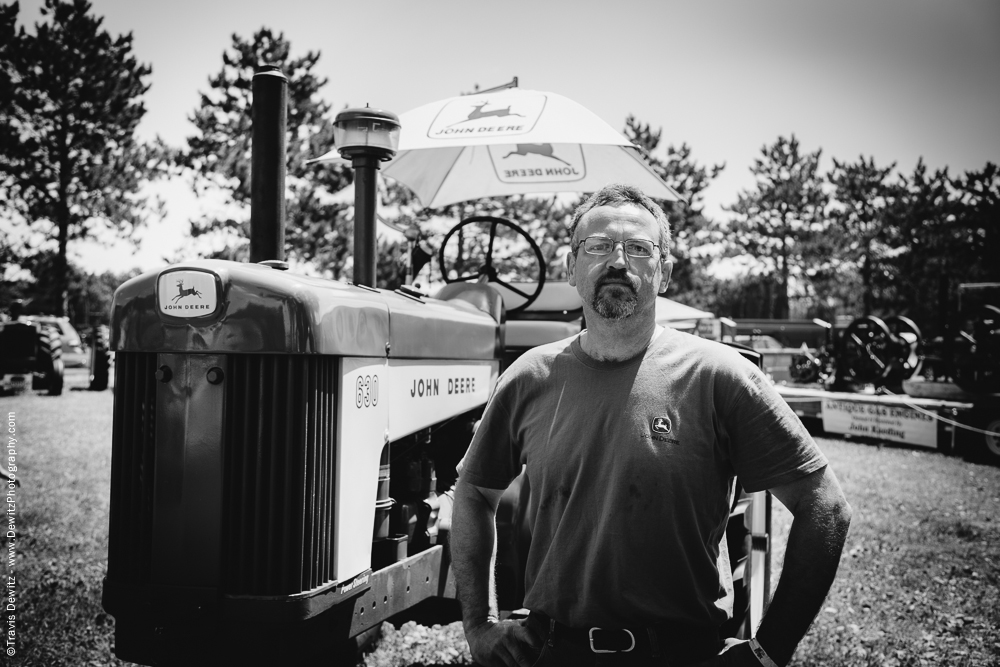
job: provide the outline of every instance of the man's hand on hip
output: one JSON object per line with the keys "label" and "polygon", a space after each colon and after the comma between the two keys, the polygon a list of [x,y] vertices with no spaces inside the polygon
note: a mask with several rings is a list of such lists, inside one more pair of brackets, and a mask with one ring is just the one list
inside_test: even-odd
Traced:
{"label": "man's hand on hip", "polygon": [[525,621],[499,621],[489,620],[465,631],[473,660],[484,667],[530,667],[535,662],[544,642],[528,628]]}
{"label": "man's hand on hip", "polygon": [[761,664],[753,654],[748,641],[729,638],[725,640],[725,646],[719,654],[689,667],[761,667]]}

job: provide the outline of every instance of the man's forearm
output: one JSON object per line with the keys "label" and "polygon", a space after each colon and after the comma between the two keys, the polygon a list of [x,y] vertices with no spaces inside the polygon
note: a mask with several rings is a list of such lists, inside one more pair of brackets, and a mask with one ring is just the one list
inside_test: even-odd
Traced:
{"label": "man's forearm", "polygon": [[479,625],[491,618],[498,619],[498,611],[493,574],[496,542],[495,521],[495,510],[477,489],[467,484],[459,483],[456,489],[450,540],[452,567],[456,582],[458,598],[461,604],[465,629]]}
{"label": "man's forearm", "polygon": [[774,661],[781,665],[787,664],[824,602],[835,577],[850,523],[850,506],[845,502],[836,502],[828,505],[814,506],[796,516],[792,524],[785,553],[784,562],[777,589],[757,634],[758,641]]}

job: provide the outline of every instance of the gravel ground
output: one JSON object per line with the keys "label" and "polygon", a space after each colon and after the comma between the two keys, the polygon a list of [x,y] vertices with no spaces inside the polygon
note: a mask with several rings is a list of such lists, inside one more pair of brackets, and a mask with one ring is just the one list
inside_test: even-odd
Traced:
{"label": "gravel ground", "polygon": [[402,624],[398,630],[390,623],[383,623],[381,634],[374,651],[367,655],[359,665],[366,667],[428,667],[439,665],[472,665],[471,655],[460,622],[443,625],[424,626],[412,621]]}

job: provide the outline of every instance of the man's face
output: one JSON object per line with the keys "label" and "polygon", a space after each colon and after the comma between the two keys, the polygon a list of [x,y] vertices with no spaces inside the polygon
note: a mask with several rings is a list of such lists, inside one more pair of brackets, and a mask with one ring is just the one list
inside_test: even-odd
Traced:
{"label": "man's face", "polygon": [[599,316],[613,320],[621,320],[639,313],[654,313],[656,295],[666,290],[672,266],[660,249],[654,249],[652,258],[628,257],[622,244],[616,244],[609,255],[601,256],[588,254],[583,247],[583,240],[592,236],[606,237],[614,241],[624,241],[628,239],[643,239],[659,245],[660,241],[659,227],[653,215],[643,207],[633,204],[625,204],[620,206],[604,206],[596,207],[587,212],[580,221],[573,243],[581,246],[567,256],[569,283],[576,287],[584,303],[589,304]]}

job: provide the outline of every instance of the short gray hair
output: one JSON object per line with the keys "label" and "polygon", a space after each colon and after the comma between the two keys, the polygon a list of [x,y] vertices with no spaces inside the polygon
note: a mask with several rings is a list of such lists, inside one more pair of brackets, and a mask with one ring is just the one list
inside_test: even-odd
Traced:
{"label": "short gray hair", "polygon": [[616,206],[627,204],[633,204],[642,207],[652,214],[660,229],[660,243],[661,257],[665,258],[669,255],[671,239],[671,231],[669,221],[662,208],[640,190],[630,185],[618,183],[608,185],[592,195],[577,207],[573,215],[570,232],[570,244],[575,253],[574,241],[580,221],[585,214],[594,208],[607,205]]}

